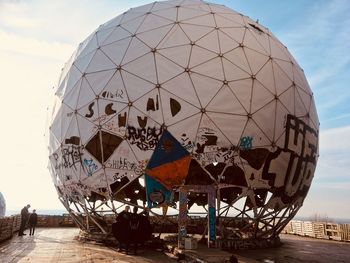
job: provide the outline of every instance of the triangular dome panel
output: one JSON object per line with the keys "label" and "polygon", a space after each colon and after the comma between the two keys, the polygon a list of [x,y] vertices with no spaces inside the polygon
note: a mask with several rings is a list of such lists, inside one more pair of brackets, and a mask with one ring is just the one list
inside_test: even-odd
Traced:
{"label": "triangular dome panel", "polygon": [[151,90],[155,87],[155,85],[146,80],[125,71],[121,71],[122,80],[125,86],[127,93],[128,97],[132,103],[134,101],[145,94]]}
{"label": "triangular dome panel", "polygon": [[274,82],[273,72],[273,68],[272,63],[273,62],[269,61],[263,66],[263,68],[259,70],[255,77],[266,89],[270,90],[272,94],[276,94],[275,81]]}
{"label": "triangular dome panel", "polygon": [[163,48],[172,47],[190,44],[190,41],[180,26],[176,25],[167,33],[167,34],[163,40],[162,40],[158,46],[158,48]]}
{"label": "triangular dome panel", "polygon": [[192,73],[190,76],[197,94],[198,94],[199,99],[203,108],[207,105],[213,95],[217,93],[222,86],[223,82],[204,76],[198,74]]}
{"label": "triangular dome panel", "polygon": [[180,75],[163,84],[162,83],[162,88],[179,97],[191,104],[192,104],[197,107],[201,108],[198,96],[192,82],[188,73],[184,73]]}
{"label": "triangular dome panel", "polygon": [[82,82],[82,79],[80,79],[72,88],[70,92],[66,94],[66,95],[63,102],[65,104],[73,109],[76,109],[77,105],[77,103],[79,96],[81,86]]}
{"label": "triangular dome panel", "polygon": [[220,28],[220,32],[221,31],[225,34],[230,38],[239,44],[239,43],[243,43],[243,40],[245,32],[245,28],[241,27],[231,27],[229,28]]}
{"label": "triangular dome panel", "polygon": [[263,86],[259,82],[255,80],[253,83],[252,100],[251,109],[251,113],[253,113],[257,111],[275,99],[274,95],[267,89]]}
{"label": "triangular dome panel", "polygon": [[115,42],[112,43],[101,47],[102,52],[104,52],[109,59],[116,65],[120,65],[123,58],[132,38],[125,38],[125,39]]}
{"label": "triangular dome panel", "polygon": [[231,147],[232,143],[223,134],[219,129],[217,125],[213,123],[213,121],[206,114],[202,114],[201,120],[194,143],[194,148],[192,152],[193,157],[203,166],[210,164],[216,161],[216,155],[220,153],[223,149],[227,149]]}
{"label": "triangular dome panel", "polygon": [[224,57],[232,63],[250,75],[247,77],[250,77],[251,71],[249,64],[242,48],[238,47],[227,53],[225,53]]}
{"label": "triangular dome panel", "polygon": [[194,42],[196,41],[213,30],[213,28],[204,26],[201,26],[190,24],[181,23],[180,25],[186,35],[190,40],[190,41]]}
{"label": "triangular dome panel", "polygon": [[191,51],[191,46],[189,45],[185,45],[183,46],[179,46],[170,48],[158,49],[157,52],[177,64],[185,68],[188,66],[189,62],[190,55]]}
{"label": "triangular dome panel", "polygon": [[126,64],[136,59],[140,58],[151,51],[151,48],[146,45],[136,37],[133,37],[123,58],[121,63],[124,64]]}
{"label": "triangular dome panel", "polygon": [[[194,72],[201,74],[205,76],[208,76],[218,80],[222,80],[223,82],[224,78],[223,67],[222,62],[220,58],[215,58],[213,59],[208,61],[197,66],[192,68],[191,70]],[[227,67],[226,69],[228,70],[231,68]]]}
{"label": "triangular dome panel", "polygon": [[279,102],[287,109],[290,114],[294,115],[295,113],[295,88],[296,87],[292,86],[284,92],[278,96]]}
{"label": "triangular dome panel", "polygon": [[192,152],[194,148],[195,143],[198,129],[201,119],[202,114],[198,113],[188,118],[184,119],[181,121],[168,126],[167,128],[169,131],[177,140],[187,151]]}
{"label": "triangular dome panel", "polygon": [[93,91],[90,85],[85,77],[82,80],[82,82],[80,88],[79,96],[76,107],[79,109],[80,108],[94,100],[96,98],[96,94]]}
{"label": "triangular dome panel", "polygon": [[116,71],[112,77],[110,78],[108,82],[103,89],[103,90],[100,91],[99,96],[106,99],[113,101],[123,102],[125,103],[129,102],[128,95],[125,88],[124,83],[122,79],[120,71]]}
{"label": "triangular dome panel", "polygon": [[99,30],[96,33],[98,45],[101,46],[102,46],[104,41],[110,36],[115,29],[116,28],[107,28]]}
{"label": "triangular dome panel", "polygon": [[145,55],[123,66],[123,69],[128,72],[133,74],[147,81],[149,81],[153,83],[157,83],[156,72],[154,57],[152,53],[149,53]]}
{"label": "triangular dome panel", "polygon": [[170,93],[163,89],[160,90],[160,91],[162,107],[164,118],[165,125],[168,126],[179,121],[189,117],[201,111],[200,110],[200,109],[191,104],[188,103],[182,99]]}
{"label": "triangular dome panel", "polygon": [[290,59],[287,52],[285,47],[273,38],[271,37],[269,37],[270,43],[270,47],[271,55],[273,58],[277,58],[286,61],[290,61]]}
{"label": "triangular dome panel", "polygon": [[236,81],[229,82],[228,86],[229,86],[236,97],[244,108],[247,113],[251,112],[252,93],[253,81],[250,77],[249,79],[245,79]]}
{"label": "triangular dome panel", "polygon": [[100,124],[102,124],[113,116],[117,114],[127,106],[127,104],[119,102],[112,101],[107,99],[101,99],[101,97],[98,101],[98,105],[100,120]]}
{"label": "triangular dome panel", "polygon": [[293,83],[291,79],[289,79],[287,75],[281,69],[277,64],[273,62],[273,66],[276,90],[277,91],[277,95],[279,95],[285,91],[292,86]]}
{"label": "triangular dome panel", "polygon": [[85,72],[88,73],[107,70],[116,68],[116,66],[112,61],[112,60],[107,57],[99,48],[94,55],[88,67],[87,67]]}
{"label": "triangular dome panel", "polygon": [[274,100],[253,114],[252,118],[257,125],[263,132],[267,138],[271,141],[273,141],[274,137],[275,124],[276,114],[276,100]]}
{"label": "triangular dome panel", "polygon": [[162,109],[161,104],[161,97],[159,93],[159,89],[155,88],[141,97],[137,99],[137,100],[133,102],[133,106],[144,113],[147,116],[158,122],[160,125],[164,122]]}
{"label": "triangular dome panel", "polygon": [[256,75],[265,64],[269,61],[269,57],[265,55],[255,51],[249,48],[244,48],[244,52],[246,56],[250,67],[253,75]]}
{"label": "triangular dome panel", "polygon": [[91,136],[96,131],[98,127],[93,123],[89,121],[85,118],[79,114],[76,115],[81,142],[82,145],[88,144],[87,143]]}
{"label": "triangular dome panel", "polygon": [[207,15],[208,13],[208,11],[204,11],[196,8],[191,8],[180,6],[182,7],[178,8],[178,20],[180,21],[189,19],[200,16]]}
{"label": "triangular dome panel", "polygon": [[[233,50],[238,47],[239,47],[239,43],[231,38],[225,33],[224,33],[220,30],[219,29],[218,34],[220,45],[220,53],[222,53],[223,54],[228,52],[229,51]],[[226,53],[225,56],[226,58]]]}
{"label": "triangular dome panel", "polygon": [[150,48],[156,48],[160,42],[164,39],[169,32],[173,26],[174,25],[169,25],[161,27],[160,27],[151,31],[149,31],[142,33],[137,34],[137,38],[141,40],[143,42]]}
{"label": "triangular dome panel", "polygon": [[232,27],[241,27],[242,25],[236,22],[231,19],[229,19],[223,16],[219,13],[216,13],[214,17],[215,17],[215,21],[217,26],[221,28]]}
{"label": "triangular dome panel", "polygon": [[213,28],[216,27],[215,21],[213,15],[212,14],[208,14],[200,16],[199,16],[192,18],[180,21],[187,24],[196,25],[211,27]]}
{"label": "triangular dome panel", "polygon": [[242,150],[247,150],[262,147],[267,147],[271,145],[271,142],[265,135],[257,125],[254,121],[253,119],[249,119],[243,132],[239,142],[237,146]]}
{"label": "triangular dome panel", "polygon": [[236,146],[237,145],[242,134],[244,128],[247,122],[247,116],[243,115],[224,114],[209,112],[207,114],[210,119],[215,123],[218,128],[225,136],[230,141],[232,145]]}
{"label": "triangular dome panel", "polygon": [[250,30],[246,29],[243,43],[244,45],[245,46],[258,52],[267,56],[269,56],[270,53],[269,50],[265,50],[265,49],[257,40],[253,34]]}
{"label": "triangular dome panel", "polygon": [[144,167],[142,167],[134,154],[127,141],[123,141],[115,150],[113,153],[105,163],[106,169],[110,169],[114,171],[114,176],[112,177],[112,181],[126,177],[131,181],[135,179],[138,176],[142,175]]}
{"label": "triangular dome panel", "polygon": [[[268,34],[266,34],[265,29],[264,27],[259,24],[257,24],[254,22],[252,23],[248,23],[257,27],[264,32],[261,32],[253,27],[249,29],[251,30],[250,31],[254,37],[255,37],[257,41],[269,55],[270,53],[270,46]],[[249,26],[251,26],[250,24]]]}
{"label": "triangular dome panel", "polygon": [[205,62],[210,60],[218,56],[219,55],[215,53],[201,47],[197,46],[193,46],[191,50],[189,65],[189,69],[190,69]]}
{"label": "triangular dome panel", "polygon": [[206,108],[207,111],[213,112],[230,113],[235,114],[246,115],[247,113],[230,88],[226,85],[224,85],[212,99],[209,103]]}
{"label": "triangular dome panel", "polygon": [[100,94],[112,77],[115,72],[115,68],[111,70],[101,71],[93,73],[89,73],[85,75],[86,80],[89,82],[90,86],[94,93],[95,94]]}
{"label": "triangular dome panel", "polygon": [[286,107],[278,101],[277,100],[276,109],[276,113],[275,132],[274,141],[280,137],[285,131],[285,126],[287,118],[287,115],[290,114],[290,113]]}
{"label": "triangular dome panel", "polygon": [[138,27],[137,33],[139,33],[149,31],[159,27],[166,26],[174,23],[170,20],[162,17],[151,14],[148,14],[143,22],[139,28]]}
{"label": "triangular dome panel", "polygon": [[135,34],[138,29],[144,20],[145,19],[145,15],[141,14],[134,13],[133,16],[137,18],[133,18],[128,21],[127,22],[124,18],[123,21],[121,23],[121,27],[132,34]]}
{"label": "triangular dome panel", "polygon": [[223,69],[224,69],[225,78],[227,81],[231,81],[248,78],[251,76],[250,74],[242,69],[231,62],[231,61],[224,58],[222,60]]}
{"label": "triangular dome panel", "polygon": [[218,35],[218,32],[219,31],[215,30],[204,36],[197,41],[196,40],[196,45],[197,45],[218,54],[220,53],[220,47]]}
{"label": "triangular dome panel", "polygon": [[[163,9],[158,9],[162,7],[159,6],[157,8],[155,4],[155,6],[152,10],[152,13],[158,16],[169,19],[175,21],[176,21],[177,17],[177,8],[169,8],[169,6],[163,6]],[[155,3],[158,4],[160,3]]]}
{"label": "triangular dome panel", "polygon": [[[118,41],[122,41],[122,42],[123,43],[126,39],[130,39],[130,38],[132,34],[126,30],[119,26],[115,28],[114,28],[113,32],[105,39],[101,45],[102,47]],[[118,50],[119,49],[115,49],[116,53]]]}
{"label": "triangular dome panel", "polygon": [[105,120],[101,121],[102,128],[107,131],[121,137],[125,136],[128,118],[129,107],[126,106],[120,111]]}
{"label": "triangular dome panel", "polygon": [[172,61],[161,55],[156,53],[155,55],[156,65],[158,83],[163,83],[175,77],[184,72],[184,68],[172,62]]}
{"label": "triangular dome panel", "polygon": [[73,64],[75,66],[79,69],[80,72],[84,73],[89,65],[92,59],[96,52],[96,50],[94,50],[86,55],[79,58],[74,61]]}

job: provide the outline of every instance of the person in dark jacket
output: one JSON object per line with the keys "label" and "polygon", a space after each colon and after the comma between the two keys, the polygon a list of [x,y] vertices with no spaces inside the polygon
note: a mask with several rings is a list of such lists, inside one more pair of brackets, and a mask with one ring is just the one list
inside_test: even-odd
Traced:
{"label": "person in dark jacket", "polygon": [[118,215],[116,219],[116,222],[112,224],[112,232],[114,236],[115,236],[119,243],[119,251],[120,251],[124,248],[128,248],[129,240],[129,218],[131,213],[129,212],[130,208],[130,206],[126,206],[124,210],[120,213]]}
{"label": "person in dark jacket", "polygon": [[27,235],[24,232],[25,228],[29,218],[29,214],[28,210],[30,206],[29,203],[28,205],[23,208],[22,207],[21,214],[21,223],[18,235],[19,236]]}
{"label": "person in dark jacket", "polygon": [[34,235],[35,228],[37,224],[37,216],[35,208],[31,214],[30,213],[28,224],[30,231],[30,235]]}

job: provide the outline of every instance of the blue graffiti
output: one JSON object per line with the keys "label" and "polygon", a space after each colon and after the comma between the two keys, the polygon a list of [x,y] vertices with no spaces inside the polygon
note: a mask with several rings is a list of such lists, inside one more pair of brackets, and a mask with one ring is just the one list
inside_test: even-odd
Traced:
{"label": "blue graffiti", "polygon": [[92,175],[98,168],[98,166],[94,163],[92,159],[88,160],[89,159],[84,159],[83,161],[84,165],[86,168],[87,174],[88,176],[92,176]]}
{"label": "blue graffiti", "polygon": [[240,142],[240,149],[243,150],[248,150],[252,148],[252,145],[253,137],[249,136],[244,136],[246,137],[241,137]]}

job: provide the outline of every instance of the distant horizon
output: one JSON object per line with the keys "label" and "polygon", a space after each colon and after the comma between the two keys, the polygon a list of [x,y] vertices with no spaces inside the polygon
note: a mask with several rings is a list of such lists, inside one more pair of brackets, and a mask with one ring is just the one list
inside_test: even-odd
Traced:
{"label": "distant horizon", "polygon": [[[111,1],[92,1],[87,4],[85,1],[50,1],[34,0],[30,1],[0,1],[0,57],[1,84],[3,101],[0,105],[4,127],[0,132],[3,139],[1,159],[3,163],[0,190],[4,196],[8,211],[19,211],[29,202],[36,211],[65,210],[60,202],[47,167],[48,161],[47,142],[44,136],[47,125],[47,107],[52,99],[52,89],[57,83],[61,69],[79,44],[83,40],[101,24],[131,8],[148,3],[155,0]],[[297,217],[311,217],[316,214],[329,215],[346,220],[350,215],[350,206],[346,205],[350,197],[350,171],[349,167],[350,153],[350,125],[350,90],[347,86],[350,81],[350,58],[348,54],[350,39],[350,1],[346,0],[329,1],[325,0],[312,1],[306,0],[284,2],[276,0],[265,1],[263,5],[259,0],[244,1],[210,0],[219,4],[223,4],[247,16],[265,26],[287,47],[303,69],[314,94],[321,127],[320,132],[320,154],[314,178],[303,206],[299,211]]]}
{"label": "distant horizon", "polygon": [[[350,217],[348,218],[342,218],[334,217],[326,215],[321,215],[317,214],[320,218],[320,220],[315,221],[311,219],[314,219],[316,215],[314,214],[315,215],[305,216],[299,216],[297,215],[293,218],[291,220],[309,221],[320,222],[333,222],[342,224],[346,223],[350,223]],[[45,209],[35,208],[38,215],[58,215],[69,214],[69,212],[65,209],[64,208],[60,209]],[[9,216],[19,214],[21,209],[9,209],[8,211],[7,209],[5,216]],[[30,209],[31,213],[32,209]]]}

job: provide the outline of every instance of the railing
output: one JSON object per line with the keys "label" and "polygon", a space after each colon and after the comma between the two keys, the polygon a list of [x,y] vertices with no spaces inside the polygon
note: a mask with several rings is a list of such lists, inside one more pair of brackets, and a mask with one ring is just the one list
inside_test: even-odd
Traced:
{"label": "railing", "polygon": [[[38,215],[38,220],[37,227],[75,227],[76,225],[75,224],[69,215],[70,214],[64,214],[62,215]],[[21,216],[19,215],[11,215],[13,216],[4,217],[0,218],[0,242],[1,242],[10,238],[19,230],[21,222]]]}
{"label": "railing", "polygon": [[13,234],[19,230],[21,221],[21,216],[19,215],[12,215],[14,216],[4,217],[0,218],[0,242],[10,238],[14,235]]}

